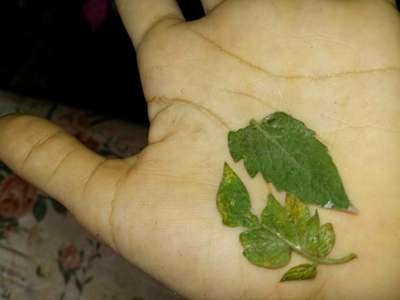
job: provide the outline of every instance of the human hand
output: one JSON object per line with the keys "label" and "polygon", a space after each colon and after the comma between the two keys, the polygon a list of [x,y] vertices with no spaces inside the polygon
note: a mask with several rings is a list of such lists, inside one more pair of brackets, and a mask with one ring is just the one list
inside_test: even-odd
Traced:
{"label": "human hand", "polygon": [[[107,160],[89,151],[57,127],[43,120],[26,116],[10,116],[0,119],[0,158],[22,176],[64,203],[83,224],[129,260],[185,296],[202,299],[397,299],[400,295],[397,285],[400,274],[400,219],[398,215],[400,208],[400,142],[398,117],[400,113],[400,24],[394,1],[376,0],[321,1],[303,0],[225,0],[203,0],[209,15],[197,21],[186,23],[173,0],[119,0],[119,9],[138,53],[138,60],[151,123],[148,146],[137,156],[121,160]],[[271,270],[254,267],[243,257],[237,230],[223,226],[215,202],[224,162],[230,163],[244,181],[251,194],[254,210],[259,212],[264,206],[268,189],[260,176],[250,179],[241,163],[233,163],[227,147],[227,132],[247,125],[250,118],[259,119],[275,111],[285,111],[314,129],[328,148],[339,169],[351,201],[361,212],[356,216],[320,209],[321,218],[334,224],[338,239],[333,255],[346,254],[349,250],[358,254],[358,259],[341,266],[321,266],[316,280],[304,282],[278,283],[285,269]],[[301,257],[293,257],[291,264],[300,263]]]}

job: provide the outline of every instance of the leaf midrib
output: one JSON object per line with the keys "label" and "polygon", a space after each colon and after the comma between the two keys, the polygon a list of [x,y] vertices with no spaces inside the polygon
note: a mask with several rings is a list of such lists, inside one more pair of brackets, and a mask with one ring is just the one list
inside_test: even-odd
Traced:
{"label": "leaf midrib", "polygon": [[287,155],[289,159],[295,163],[298,167],[304,171],[309,174],[310,173],[309,170],[305,169],[285,148],[272,136],[265,131],[254,119],[253,121],[252,119],[251,124],[265,136],[265,138],[269,140],[277,146]]}
{"label": "leaf midrib", "polygon": [[314,262],[314,263],[331,265],[335,264],[339,264],[347,262],[357,257],[357,255],[353,253],[351,253],[345,256],[337,258],[317,257],[309,254],[305,252],[303,248],[298,245],[297,245],[286,239],[278,232],[270,228],[264,224],[259,225],[272,234],[277,238],[286,243],[292,250],[310,260]]}

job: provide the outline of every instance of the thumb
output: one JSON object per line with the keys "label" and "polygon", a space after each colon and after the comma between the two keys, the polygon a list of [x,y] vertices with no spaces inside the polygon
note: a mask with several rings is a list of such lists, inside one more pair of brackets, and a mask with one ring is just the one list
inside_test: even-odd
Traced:
{"label": "thumb", "polygon": [[129,167],[128,162],[121,160],[108,160],[89,150],[73,137],[59,127],[48,121],[37,117],[22,115],[10,115],[0,118],[0,159],[4,162],[19,175],[61,202],[76,216],[78,220],[94,234],[115,248],[114,244],[110,218],[112,211],[112,203],[116,193],[119,180],[126,174]]}

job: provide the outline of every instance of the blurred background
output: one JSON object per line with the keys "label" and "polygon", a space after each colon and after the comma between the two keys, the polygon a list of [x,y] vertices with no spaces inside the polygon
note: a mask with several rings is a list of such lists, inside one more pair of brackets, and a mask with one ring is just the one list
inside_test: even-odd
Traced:
{"label": "blurred background", "polygon": [[[133,47],[119,17],[113,0],[73,0],[65,1],[43,0],[0,0],[0,89],[28,96],[42,98],[79,108],[87,109],[100,114],[127,120],[146,125],[148,121],[145,102],[143,96]],[[178,3],[189,21],[203,16],[202,4],[194,0],[182,0]]]}

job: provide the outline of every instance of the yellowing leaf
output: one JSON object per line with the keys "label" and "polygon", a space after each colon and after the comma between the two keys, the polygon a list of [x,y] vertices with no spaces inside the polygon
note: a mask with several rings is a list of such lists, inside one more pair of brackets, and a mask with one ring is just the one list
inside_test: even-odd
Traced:
{"label": "yellowing leaf", "polygon": [[308,208],[297,198],[289,195],[286,199],[286,205],[282,206],[272,195],[269,195],[266,207],[263,211],[261,218],[262,228],[266,229],[276,237],[287,244],[294,251],[316,263],[327,264],[343,263],[353,259],[356,255],[352,254],[341,258],[324,258],[332,251],[335,241],[335,235],[333,227],[330,223],[320,226],[320,222],[318,212],[311,216]]}
{"label": "yellowing leaf", "polygon": [[241,233],[240,237],[240,241],[244,248],[243,254],[249,261],[256,265],[267,268],[279,268],[285,266],[290,261],[291,253],[290,247],[283,241],[264,228],[257,228]]}
{"label": "yellowing leaf", "polygon": [[316,277],[317,273],[316,265],[314,264],[301,264],[290,269],[284,274],[281,280],[281,282],[288,281],[299,280],[303,280],[312,279]]}
{"label": "yellowing leaf", "polygon": [[228,226],[233,227],[241,226],[243,227],[252,228],[258,225],[258,220],[256,216],[250,212],[251,206],[250,198],[246,188],[240,179],[227,163],[225,162],[222,180],[220,184],[217,196],[217,207],[223,219],[223,223]]}

